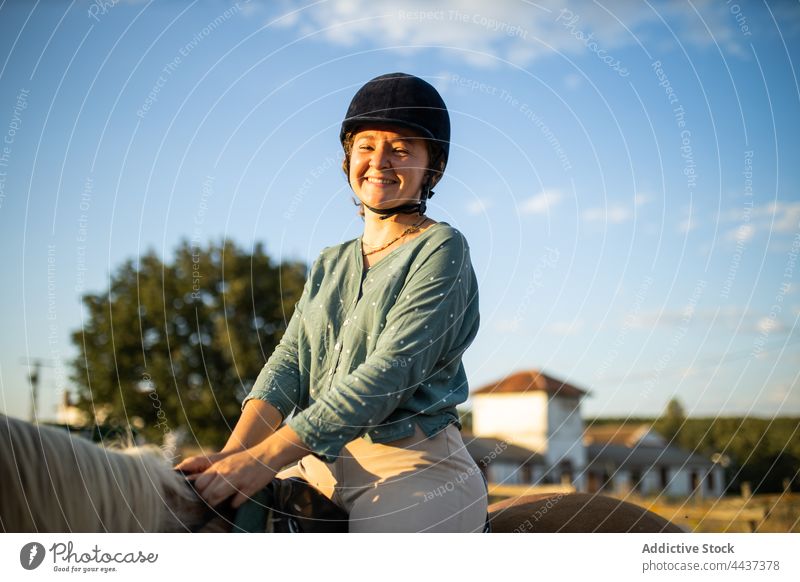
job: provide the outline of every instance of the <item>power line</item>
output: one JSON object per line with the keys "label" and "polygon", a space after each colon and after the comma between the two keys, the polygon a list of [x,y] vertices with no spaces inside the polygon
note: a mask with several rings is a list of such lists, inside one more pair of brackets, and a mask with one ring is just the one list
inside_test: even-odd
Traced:
{"label": "power line", "polygon": [[30,418],[30,422],[36,422],[37,418],[38,392],[41,373],[41,367],[53,368],[57,367],[53,360],[41,358],[20,358],[20,363],[29,367],[30,369],[28,377],[31,387]]}

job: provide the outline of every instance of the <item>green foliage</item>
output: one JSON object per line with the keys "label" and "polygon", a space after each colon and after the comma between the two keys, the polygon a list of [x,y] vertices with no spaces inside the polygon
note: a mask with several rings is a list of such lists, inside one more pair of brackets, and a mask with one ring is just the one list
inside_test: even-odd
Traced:
{"label": "green foliage", "polygon": [[[783,481],[790,478],[792,491],[800,491],[800,417],[759,418],[755,417],[736,417],[696,418],[688,417],[682,422],[678,437],[672,444],[710,458],[719,455],[718,459],[726,462],[726,480],[729,492],[738,493],[742,482],[750,482],[753,493],[775,493],[783,491]],[[606,418],[586,419],[586,425],[620,424],[624,422],[635,424],[652,424],[657,427],[667,414],[658,419],[650,418]]]}
{"label": "green foliage", "polygon": [[124,426],[132,424],[156,443],[167,433],[186,426],[193,440],[204,445],[222,445],[240,412],[240,403],[280,339],[304,288],[306,265],[294,262],[273,265],[260,243],[249,254],[228,241],[197,248],[183,240],[170,263],[164,263],[152,250],[135,262],[129,259],[112,274],[109,287],[104,293],[84,295],[84,327],[71,335],[80,353],[73,363],[73,379],[79,390],[78,406],[105,423]]}
{"label": "green foliage", "polygon": [[710,456],[717,452],[730,458],[730,464],[726,469],[729,490],[737,492],[741,483],[746,481],[750,482],[753,493],[781,492],[784,479],[793,479],[792,489],[796,491],[800,485],[797,474],[800,465],[800,418],[781,417],[772,419],[748,417],[744,418],[690,418],[685,422],[679,443],[683,447]]}
{"label": "green foliage", "polygon": [[658,433],[664,437],[669,442],[676,443],[680,443],[680,436],[686,420],[685,412],[683,407],[677,399],[673,398],[669,402],[665,411],[661,417],[655,422],[654,427]]}
{"label": "green foliage", "polygon": [[472,409],[461,408],[458,410],[459,414],[459,418],[462,425],[462,430],[465,432],[472,432],[473,424],[473,418]]}

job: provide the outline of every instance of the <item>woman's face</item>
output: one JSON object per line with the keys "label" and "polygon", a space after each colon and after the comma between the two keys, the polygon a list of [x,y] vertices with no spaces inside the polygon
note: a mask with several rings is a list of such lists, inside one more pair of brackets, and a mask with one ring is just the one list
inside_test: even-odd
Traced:
{"label": "woman's face", "polygon": [[425,141],[412,131],[401,128],[384,128],[382,129],[366,129],[355,134],[351,153],[349,179],[351,187],[360,200],[370,206],[377,208],[390,208],[406,204],[412,204],[418,201],[421,188],[428,166],[428,149]]}

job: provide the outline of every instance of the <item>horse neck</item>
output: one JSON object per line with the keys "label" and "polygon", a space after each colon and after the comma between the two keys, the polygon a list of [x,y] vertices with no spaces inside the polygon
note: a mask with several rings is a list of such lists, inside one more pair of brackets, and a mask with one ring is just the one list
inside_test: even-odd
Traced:
{"label": "horse neck", "polygon": [[180,476],[174,473],[163,458],[153,450],[131,449],[117,451],[101,448],[82,438],[73,437],[63,430],[44,426],[35,426],[21,420],[0,416],[0,470],[8,477],[0,491],[0,523],[5,531],[34,532],[124,532],[185,531],[183,514],[173,508],[194,495]]}

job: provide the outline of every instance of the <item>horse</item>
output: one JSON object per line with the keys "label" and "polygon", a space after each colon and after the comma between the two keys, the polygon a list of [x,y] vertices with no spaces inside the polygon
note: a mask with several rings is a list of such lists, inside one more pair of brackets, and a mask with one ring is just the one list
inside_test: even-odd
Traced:
{"label": "horse", "polygon": [[[237,511],[225,506],[211,508],[199,496],[185,477],[172,469],[156,446],[129,447],[118,450],[102,447],[57,428],[33,424],[0,414],[0,530],[7,532],[237,532]],[[597,494],[559,493],[540,495],[526,495],[494,503],[489,506],[488,519],[493,533],[586,533],[597,532],[680,533],[682,529],[662,517],[634,504]],[[312,487],[302,482],[306,495]]]}

